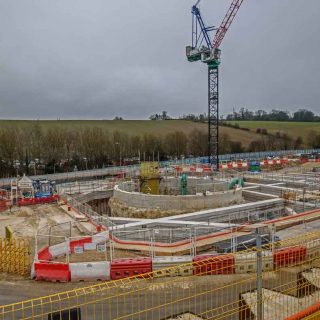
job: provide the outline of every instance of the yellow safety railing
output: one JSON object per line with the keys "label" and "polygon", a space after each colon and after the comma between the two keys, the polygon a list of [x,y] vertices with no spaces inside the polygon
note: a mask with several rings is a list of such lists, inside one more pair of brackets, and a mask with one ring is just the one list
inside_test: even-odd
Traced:
{"label": "yellow safety railing", "polygon": [[29,241],[22,239],[16,239],[12,238],[10,239],[4,238],[0,238],[0,272],[3,272],[17,274],[23,276],[30,275],[30,270],[31,266],[30,259],[30,245]]}
{"label": "yellow safety railing", "polygon": [[[107,282],[8,305],[0,306],[0,320],[15,319],[51,319],[50,314],[54,319],[65,320],[80,319],[80,312],[82,320],[125,319],[144,319],[148,320],[161,319],[186,319],[190,320],[209,319],[219,320],[234,319],[245,320],[250,319],[269,320],[273,319],[278,320],[285,319],[307,308],[320,300],[320,232],[313,232],[260,248],[196,261],[192,263],[180,265],[129,278]],[[283,259],[277,260],[273,258],[272,251],[289,245],[298,250],[303,244],[307,249],[307,253],[301,249],[301,255],[287,256]],[[246,273],[238,272],[235,266],[237,264],[251,264]],[[265,271],[261,273],[257,272],[257,258],[262,263]],[[185,276],[169,276],[180,274]],[[267,267],[266,262],[271,263]]]}

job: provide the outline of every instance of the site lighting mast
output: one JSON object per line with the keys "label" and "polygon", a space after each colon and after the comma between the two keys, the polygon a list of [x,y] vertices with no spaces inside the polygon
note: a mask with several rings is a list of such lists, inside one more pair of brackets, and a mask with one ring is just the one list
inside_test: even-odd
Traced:
{"label": "site lighting mast", "polygon": [[[199,6],[200,0],[198,0],[196,4],[192,7],[192,45],[186,47],[186,54],[188,61],[192,62],[197,61],[201,61],[208,65],[208,162],[218,170],[219,170],[219,145],[218,141],[219,137],[219,130],[218,126],[219,118],[219,70],[221,51],[219,48],[223,40],[243,1],[244,0],[233,0],[232,3],[219,28],[206,26],[200,12]],[[210,35],[214,31],[216,32],[212,41]]]}

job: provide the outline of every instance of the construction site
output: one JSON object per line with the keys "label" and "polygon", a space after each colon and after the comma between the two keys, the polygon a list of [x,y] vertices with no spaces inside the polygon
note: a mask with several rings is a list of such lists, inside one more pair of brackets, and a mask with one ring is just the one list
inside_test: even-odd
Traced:
{"label": "construction site", "polygon": [[[248,161],[231,162],[220,172],[209,171],[207,165],[192,163],[182,165],[153,162],[146,162],[134,167],[111,168],[98,171],[78,172],[66,182],[65,174],[60,174],[47,178],[44,182],[54,181],[54,193],[38,199],[51,203],[32,203],[30,196],[35,191],[25,192],[27,176],[14,181],[2,180],[2,198],[6,205],[1,214],[1,264],[3,293],[0,298],[7,304],[0,307],[1,319],[42,319],[59,315],[63,319],[88,319],[259,319],[259,311],[265,319],[306,319],[298,314],[316,314],[320,307],[318,301],[320,242],[319,224],[320,212],[320,178],[317,172],[320,163],[313,159],[307,161],[294,157],[280,160],[255,160],[255,167],[249,167]],[[26,299],[22,304],[15,302]],[[45,297],[37,298],[42,293]]]}
{"label": "construction site", "polygon": [[88,170],[86,157],[86,170],[42,175],[37,175],[35,163],[33,175],[14,176],[0,179],[0,320],[101,320],[105,319],[204,320],[287,320],[320,319],[320,149],[284,150],[220,155],[219,150],[219,73],[222,42],[244,0],[233,0],[219,28],[204,23],[199,0],[192,7],[192,43],[186,47],[186,59],[190,62],[201,61],[208,67],[208,139],[206,156],[160,161],[147,161],[139,154],[136,164],[122,165],[119,142],[119,166],[110,166]]}

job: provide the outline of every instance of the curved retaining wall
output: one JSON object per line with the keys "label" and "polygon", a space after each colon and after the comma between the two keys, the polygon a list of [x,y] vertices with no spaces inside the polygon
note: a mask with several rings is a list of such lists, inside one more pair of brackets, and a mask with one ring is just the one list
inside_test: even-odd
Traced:
{"label": "curved retaining wall", "polygon": [[136,218],[150,218],[163,217],[183,213],[226,206],[232,204],[238,204],[243,202],[242,190],[231,190],[219,192],[215,192],[207,195],[185,195],[187,196],[152,195],[135,192],[131,192],[122,190],[120,185],[114,187],[114,196],[110,199],[109,204],[113,216],[129,217]]}

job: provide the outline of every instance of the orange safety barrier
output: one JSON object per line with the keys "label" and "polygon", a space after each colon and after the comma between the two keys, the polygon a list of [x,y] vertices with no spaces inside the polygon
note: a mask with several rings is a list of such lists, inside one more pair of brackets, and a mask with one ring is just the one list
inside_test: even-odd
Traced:
{"label": "orange safety barrier", "polygon": [[36,280],[40,280],[58,282],[67,282],[71,280],[71,275],[69,267],[69,264],[63,263],[37,263],[37,261],[34,265],[35,269]]}
{"label": "orange safety barrier", "polygon": [[44,248],[39,251],[38,252],[38,259],[42,261],[48,261],[52,260],[53,257],[52,256],[49,250],[49,247],[48,246]]}
{"label": "orange safety barrier", "polygon": [[275,219],[264,222],[262,223],[265,224],[272,224],[272,223],[284,221],[289,220],[294,220],[303,216],[306,216],[320,211],[319,209],[315,209],[313,210],[301,213],[294,215],[284,217],[278,218],[280,219]]}
{"label": "orange safety barrier", "polygon": [[18,201],[18,206],[22,206],[40,204],[51,203],[56,201],[59,200],[59,195],[54,195],[50,196],[41,198],[24,198]]}
{"label": "orange safety barrier", "polygon": [[298,247],[293,247],[289,248],[281,249],[273,253],[273,260],[274,268],[281,266],[281,267],[285,267],[290,265],[293,264],[301,262],[305,260],[307,252],[306,247],[302,246],[296,246]]}
{"label": "orange safety barrier", "polygon": [[0,211],[5,211],[7,208],[7,201],[5,200],[0,200]]}
{"label": "orange safety barrier", "polygon": [[197,256],[193,258],[193,275],[207,275],[228,274],[235,274],[235,261],[234,256],[229,254],[223,255],[207,255]]}
{"label": "orange safety barrier", "polygon": [[[196,237],[196,241],[207,239],[215,238],[232,233],[233,232],[242,231],[249,232],[251,231],[246,231],[242,229],[246,228],[247,224],[242,225],[242,226],[225,231],[217,232],[212,234],[201,236]],[[110,239],[119,244],[126,244],[140,246],[138,245],[145,246],[150,246],[150,243],[147,241],[142,241],[130,240],[132,241],[118,239],[118,238],[111,234],[110,235]],[[154,248],[161,247],[166,247],[168,248],[177,247],[190,243],[190,242],[189,238],[188,240],[182,240],[172,243],[154,242],[153,244]]]}
{"label": "orange safety barrier", "polygon": [[152,272],[152,259],[150,258],[131,258],[133,259],[127,258],[129,259],[123,258],[125,259],[116,259],[111,262],[111,266],[110,275],[112,280],[115,280],[125,278],[142,274]]}
{"label": "orange safety barrier", "polygon": [[320,310],[320,302],[319,302],[315,304],[314,304],[307,308],[293,315],[288,317],[285,319],[283,320],[301,320],[310,315],[311,315],[316,312]]}

